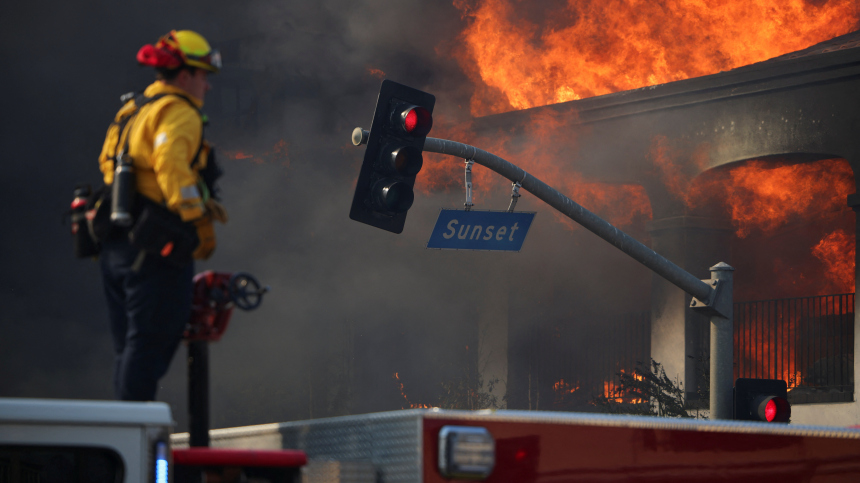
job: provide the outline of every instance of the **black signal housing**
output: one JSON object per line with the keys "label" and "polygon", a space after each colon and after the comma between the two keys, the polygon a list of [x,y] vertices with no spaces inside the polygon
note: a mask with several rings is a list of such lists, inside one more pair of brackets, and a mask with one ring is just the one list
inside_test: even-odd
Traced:
{"label": "black signal housing", "polygon": [[767,422],[789,422],[791,414],[791,407],[787,397],[787,384],[785,380],[738,378],[735,383],[734,392],[734,419]]}
{"label": "black signal housing", "polygon": [[[404,227],[406,215],[414,200],[414,186],[415,180],[423,165],[423,148],[425,140],[432,127],[432,113],[435,103],[434,95],[385,79],[381,86],[373,119],[369,133],[366,137],[366,149],[350,212],[351,219],[394,233],[401,233]],[[359,136],[359,144],[365,141],[364,136]]]}

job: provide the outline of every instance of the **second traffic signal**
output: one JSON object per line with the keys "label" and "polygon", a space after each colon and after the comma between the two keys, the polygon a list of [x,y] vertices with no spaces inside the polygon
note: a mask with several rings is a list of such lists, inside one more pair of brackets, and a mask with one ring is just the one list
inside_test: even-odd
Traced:
{"label": "second traffic signal", "polygon": [[415,178],[423,166],[423,148],[426,137],[432,127],[432,112],[435,102],[433,95],[385,79],[382,83],[369,135],[358,127],[353,134],[353,143],[358,145],[366,142],[367,146],[350,213],[351,219],[395,233],[401,233],[405,222],[406,213],[413,204]]}
{"label": "second traffic signal", "polygon": [[789,422],[791,411],[790,404],[787,400],[787,383],[783,380],[740,378],[735,381],[734,396],[734,420],[747,420],[767,422]]}

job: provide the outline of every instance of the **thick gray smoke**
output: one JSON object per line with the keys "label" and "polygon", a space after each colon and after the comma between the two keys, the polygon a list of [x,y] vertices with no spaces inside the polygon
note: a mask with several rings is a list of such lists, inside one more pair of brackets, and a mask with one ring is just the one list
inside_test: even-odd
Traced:
{"label": "thick gray smoke", "polygon": [[[403,234],[393,235],[347,219],[363,149],[348,144],[352,127],[370,125],[382,70],[387,78],[436,94],[436,118],[467,119],[471,85],[449,52],[464,24],[449,0],[185,2],[151,1],[18,3],[3,8],[0,57],[3,66],[0,129],[2,165],[0,227],[0,396],[110,399],[112,358],[98,264],[73,259],[67,226],[59,222],[77,182],[99,183],[96,161],[106,127],[119,105],[118,95],[145,87],[153,75],[133,61],[137,49],[173,28],[197,29],[223,50],[226,65],[206,103],[213,110],[209,138],[221,148],[222,196],[232,220],[220,230],[217,254],[197,270],[248,271],[273,289],[258,312],[236,312],[225,338],[212,346],[212,425],[221,427],[398,408],[407,404],[393,375],[397,372],[411,403],[437,404],[443,382],[457,379],[474,360],[479,312],[513,294],[510,313],[574,322],[609,302],[617,312],[643,306],[648,294],[621,297],[631,286],[647,288],[651,277],[591,235],[562,227],[544,206],[524,195],[520,208],[540,211],[521,254],[428,251],[423,248],[440,207],[462,207],[463,190],[417,195]],[[158,396],[172,405],[181,430],[186,428],[184,351],[182,347]],[[508,192],[483,193],[481,209],[505,209]],[[521,335],[511,328],[512,341]]]}

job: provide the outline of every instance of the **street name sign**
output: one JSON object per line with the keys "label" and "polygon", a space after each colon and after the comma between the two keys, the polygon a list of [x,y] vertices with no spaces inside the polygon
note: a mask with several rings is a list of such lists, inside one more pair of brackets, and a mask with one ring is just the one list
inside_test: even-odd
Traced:
{"label": "street name sign", "polygon": [[442,209],[440,213],[426,248],[433,249],[504,251],[520,251],[533,220],[536,212],[478,211],[470,211],[446,209]]}

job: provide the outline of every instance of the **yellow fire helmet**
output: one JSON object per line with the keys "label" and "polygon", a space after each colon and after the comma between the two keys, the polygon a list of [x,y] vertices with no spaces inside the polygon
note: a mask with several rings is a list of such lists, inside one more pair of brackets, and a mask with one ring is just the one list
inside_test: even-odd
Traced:
{"label": "yellow fire helmet", "polygon": [[174,30],[164,36],[154,45],[146,45],[140,49],[137,55],[138,62],[152,67],[174,69],[186,65],[207,70],[214,73],[220,72],[221,64],[221,57],[219,52],[211,48],[206,39],[201,35],[193,31],[187,30],[178,31]]}

